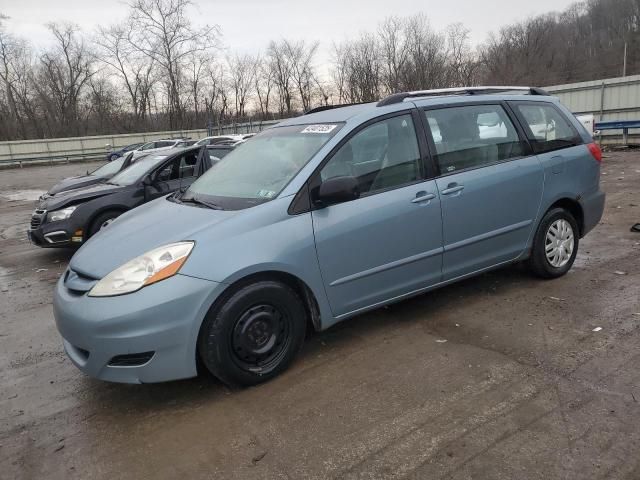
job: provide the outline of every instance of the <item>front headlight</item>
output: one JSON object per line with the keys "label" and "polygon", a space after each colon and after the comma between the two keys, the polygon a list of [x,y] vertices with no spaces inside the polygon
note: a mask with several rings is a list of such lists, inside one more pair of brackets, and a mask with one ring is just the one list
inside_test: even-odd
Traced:
{"label": "front headlight", "polygon": [[193,241],[185,241],[171,244],[152,250],[126,263],[110,273],[98,282],[89,292],[89,296],[95,297],[116,296],[134,292],[142,288],[170,277],[177,273],[188,257],[194,245]]}
{"label": "front headlight", "polygon": [[49,212],[47,215],[47,221],[52,222],[64,220],[68,219],[70,217],[77,207],[76,206],[72,206],[67,208],[55,211]]}

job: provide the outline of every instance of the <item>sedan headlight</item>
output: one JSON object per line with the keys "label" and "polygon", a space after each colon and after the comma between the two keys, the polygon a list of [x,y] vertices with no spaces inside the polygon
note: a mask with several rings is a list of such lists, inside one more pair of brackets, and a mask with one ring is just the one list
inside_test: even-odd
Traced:
{"label": "sedan headlight", "polygon": [[47,215],[47,221],[52,222],[64,220],[68,219],[70,217],[77,207],[76,206],[72,206],[67,208],[55,211],[49,212]]}
{"label": "sedan headlight", "polygon": [[126,263],[103,278],[90,290],[89,296],[95,297],[116,296],[134,292],[144,287],[173,276],[178,272],[187,259],[194,245],[193,241],[186,241],[171,244],[152,250]]}

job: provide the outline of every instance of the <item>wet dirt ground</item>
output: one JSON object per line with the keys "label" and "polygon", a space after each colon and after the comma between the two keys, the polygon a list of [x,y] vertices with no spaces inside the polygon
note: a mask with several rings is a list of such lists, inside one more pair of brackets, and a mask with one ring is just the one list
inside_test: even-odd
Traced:
{"label": "wet dirt ground", "polygon": [[640,221],[640,153],[609,153],[604,160],[603,188],[609,193],[603,221],[581,244],[574,270],[560,280],[542,281],[531,277],[521,265],[506,268],[361,316],[309,338],[298,360],[285,374],[266,385],[234,392],[208,377],[164,384],[135,386],[104,383],[84,377],[65,356],[52,317],[51,296],[54,283],[67,264],[72,252],[40,249],[27,243],[25,231],[33,204],[25,190],[44,190],[58,179],[85,171],[87,164],[0,170],[0,479],[120,479],[221,479],[332,478],[571,479],[640,478],[640,234],[630,232],[631,225]]}

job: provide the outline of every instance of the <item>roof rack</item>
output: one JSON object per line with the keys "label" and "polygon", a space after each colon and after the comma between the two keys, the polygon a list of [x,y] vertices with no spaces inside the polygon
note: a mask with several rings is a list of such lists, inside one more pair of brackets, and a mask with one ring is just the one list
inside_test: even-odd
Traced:
{"label": "roof rack", "polygon": [[477,87],[448,88],[396,93],[388,96],[377,103],[378,107],[401,103],[408,98],[453,95],[473,95],[490,94],[507,93],[511,92],[532,95],[549,96],[549,93],[542,89],[535,87],[509,86],[479,86]]}
{"label": "roof rack", "polygon": [[346,107],[350,106],[366,104],[371,102],[358,102],[356,103],[352,103],[332,105],[326,105],[314,108],[304,113],[304,115],[307,115],[320,112],[338,108]]}

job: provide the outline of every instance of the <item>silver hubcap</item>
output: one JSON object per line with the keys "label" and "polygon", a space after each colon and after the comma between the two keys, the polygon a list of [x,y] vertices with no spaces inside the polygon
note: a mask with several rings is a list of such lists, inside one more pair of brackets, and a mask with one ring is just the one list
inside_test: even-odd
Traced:
{"label": "silver hubcap", "polygon": [[569,261],[572,255],[575,243],[573,230],[570,223],[563,219],[561,219],[552,223],[548,230],[546,235],[545,250],[547,259],[552,266],[558,268],[565,266]]}

